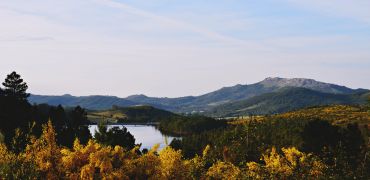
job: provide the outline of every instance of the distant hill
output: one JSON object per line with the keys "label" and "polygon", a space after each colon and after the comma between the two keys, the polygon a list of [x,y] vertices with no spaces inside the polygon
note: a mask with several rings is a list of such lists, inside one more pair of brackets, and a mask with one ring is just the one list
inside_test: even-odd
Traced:
{"label": "distant hill", "polygon": [[314,106],[331,105],[338,104],[347,105],[351,105],[362,104],[366,103],[367,98],[370,94],[367,92],[360,92],[352,94],[337,94],[327,93],[316,91],[310,89],[293,87],[285,87],[275,92],[269,93],[264,94],[257,96],[244,100],[227,103],[216,107],[212,109],[207,112],[208,115],[217,116],[235,116],[252,114],[256,114],[260,115],[265,114],[271,114],[282,113],[300,109]]}
{"label": "distant hill", "polygon": [[[147,105],[166,110],[179,113],[199,113],[212,110],[213,108],[227,104],[245,100],[269,93],[280,92],[283,88],[292,87],[304,88],[321,93],[337,95],[331,98],[343,97],[339,95],[345,95],[359,93],[367,91],[363,89],[352,89],[347,87],[316,81],[311,79],[295,78],[291,79],[281,78],[267,78],[264,80],[255,84],[245,85],[238,85],[230,87],[225,87],[215,91],[199,96],[189,96],[177,98],[162,98],[150,97],[143,95],[135,95],[124,98],[120,98],[112,96],[89,96],[77,97],[69,95],[59,96],[49,96],[31,95],[29,99],[30,102],[39,104],[44,103],[53,105],[74,106],[80,105],[85,108],[93,110],[100,110],[109,109],[114,105],[125,107],[139,105]],[[339,100],[335,102],[344,102]],[[298,101],[301,99],[295,99]]]}
{"label": "distant hill", "polygon": [[111,109],[107,110],[102,110],[88,111],[88,117],[89,121],[97,123],[103,120],[112,123],[146,123],[159,122],[165,119],[175,118],[181,116],[170,112],[149,106],[143,106],[123,107],[119,107],[115,106]]}
{"label": "distant hill", "polygon": [[101,109],[110,109],[113,105],[125,107],[130,106],[138,105],[139,104],[122,98],[120,98],[113,96],[83,96],[79,97],[73,96],[66,94],[68,95],[58,96],[50,96],[32,95],[28,98],[31,103],[42,104],[47,104],[55,106],[60,105],[62,105],[68,107],[74,107],[79,105],[80,106],[85,108],[94,110]]}

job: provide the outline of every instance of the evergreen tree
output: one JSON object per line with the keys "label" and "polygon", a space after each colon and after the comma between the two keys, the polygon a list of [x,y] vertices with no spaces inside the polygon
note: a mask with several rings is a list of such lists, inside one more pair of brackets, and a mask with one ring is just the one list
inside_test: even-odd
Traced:
{"label": "evergreen tree", "polygon": [[339,144],[340,138],[339,128],[330,124],[329,122],[320,120],[313,120],[308,123],[304,128],[302,134],[303,146],[303,150],[306,152],[311,152],[317,155],[319,155],[323,153],[323,151],[332,150]]}
{"label": "evergreen tree", "polygon": [[114,147],[115,146],[121,146],[128,149],[131,149],[135,147],[135,139],[133,135],[128,131],[126,127],[118,128],[120,127],[113,127],[109,129],[107,127],[105,124],[99,124],[98,127],[98,131],[95,131],[95,140],[100,143],[105,145]]}
{"label": "evergreen tree", "polygon": [[19,100],[26,101],[29,96],[28,92],[27,94],[26,92],[28,88],[28,87],[27,83],[24,82],[20,75],[15,72],[10,73],[12,74],[7,75],[7,79],[6,77],[5,82],[2,83],[5,88],[3,93],[4,93],[5,96],[13,97]]}
{"label": "evergreen tree", "polygon": [[25,131],[30,126],[31,120],[31,111],[32,109],[30,104],[28,103],[27,98],[29,96],[26,92],[28,87],[27,85],[16,72],[10,73],[2,84],[3,84],[5,88],[0,90],[0,130],[5,137],[5,141],[8,146],[15,135],[15,131],[18,127],[21,131]]}
{"label": "evergreen tree", "polygon": [[[71,147],[73,147],[73,142],[77,137],[82,144],[87,144],[88,140],[92,138],[88,127],[88,123],[87,114],[85,110],[79,106],[78,106],[71,111],[69,111],[66,117],[63,113],[64,111],[62,106],[60,106],[53,110],[54,112],[55,118],[60,122],[57,122],[61,129],[57,137],[58,141],[58,143],[64,146]],[[64,118],[68,118],[64,120],[63,121]]]}

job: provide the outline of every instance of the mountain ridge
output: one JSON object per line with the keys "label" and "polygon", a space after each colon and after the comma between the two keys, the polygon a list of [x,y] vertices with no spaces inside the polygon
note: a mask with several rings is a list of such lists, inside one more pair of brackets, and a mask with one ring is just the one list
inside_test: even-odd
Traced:
{"label": "mountain ridge", "polygon": [[291,78],[269,77],[261,81],[253,84],[246,84],[244,85],[238,84],[234,86],[226,87],[221,88],[215,91],[198,96],[187,96],[175,98],[159,97],[149,97],[142,94],[132,95],[125,98],[120,98],[116,96],[103,96],[99,95],[89,96],[81,96],[79,97],[66,94],[62,96],[53,96],[31,95],[29,99],[30,102],[38,104],[44,103],[52,105],[75,106],[79,105],[85,108],[95,110],[110,109],[113,105],[125,107],[139,105],[147,105],[166,110],[179,113],[186,113],[203,112],[208,111],[218,106],[229,103],[245,100],[268,93],[276,92],[284,88],[304,88],[323,93],[338,94],[350,94],[369,91],[365,89],[353,89],[343,86],[317,81],[312,79],[298,78]]}

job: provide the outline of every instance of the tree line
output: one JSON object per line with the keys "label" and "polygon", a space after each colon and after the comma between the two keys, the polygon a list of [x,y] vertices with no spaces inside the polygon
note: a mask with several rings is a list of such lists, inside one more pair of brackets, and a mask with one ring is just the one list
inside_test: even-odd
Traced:
{"label": "tree line", "polygon": [[[8,148],[15,152],[20,152],[24,150],[31,137],[40,137],[42,133],[42,126],[50,120],[55,129],[56,135],[56,143],[61,146],[69,147],[73,147],[73,143],[77,138],[82,144],[86,144],[92,138],[88,126],[90,123],[87,118],[86,110],[80,107],[81,106],[73,107],[52,106],[45,104],[30,104],[27,98],[31,95],[27,92],[28,86],[17,72],[11,72],[6,78],[2,84],[4,88],[0,87],[0,142],[5,143]],[[99,128],[95,134],[98,136],[97,141],[105,144],[114,145],[123,145],[132,148],[135,144],[135,140],[131,134],[124,128],[117,128],[110,130],[102,128]],[[120,142],[116,139],[128,139],[130,140]]]}

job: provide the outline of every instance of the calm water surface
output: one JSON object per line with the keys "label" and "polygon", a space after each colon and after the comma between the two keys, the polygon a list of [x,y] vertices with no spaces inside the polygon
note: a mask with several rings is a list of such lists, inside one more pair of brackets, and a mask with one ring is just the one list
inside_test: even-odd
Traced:
{"label": "calm water surface", "polygon": [[[133,135],[136,141],[134,142],[137,144],[142,144],[141,149],[151,149],[155,144],[159,144],[160,145],[160,149],[162,149],[171,143],[174,138],[174,137],[164,135],[158,130],[153,126],[147,125],[108,125],[109,128],[114,127],[126,127],[129,132]],[[89,128],[90,131],[93,136],[95,135],[95,130],[97,130],[97,125],[90,125]]]}

